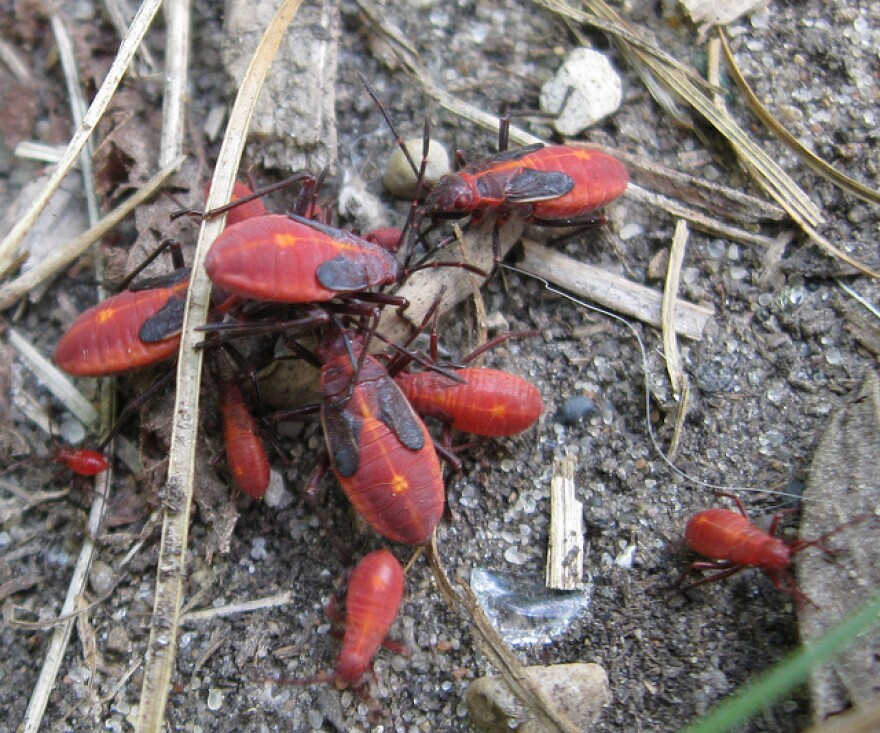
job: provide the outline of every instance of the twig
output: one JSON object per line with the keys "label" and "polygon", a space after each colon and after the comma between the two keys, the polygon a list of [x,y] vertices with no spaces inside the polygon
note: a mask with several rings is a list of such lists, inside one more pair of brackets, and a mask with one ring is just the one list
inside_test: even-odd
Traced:
{"label": "twig", "polygon": [[290,592],[283,592],[274,595],[239,603],[231,604],[218,607],[207,608],[200,610],[187,612],[180,617],[180,624],[192,624],[216,618],[252,612],[285,605],[292,603],[293,597]]}
{"label": "twig", "polygon": [[[562,253],[526,240],[523,244],[524,258],[518,265],[524,270],[571,292],[594,301],[605,307],[636,318],[656,327],[661,326],[661,309],[662,295],[651,288],[635,283],[602,269],[575,260]],[[699,340],[707,321],[714,316],[714,308],[678,300],[676,304],[677,313],[675,325],[676,332],[690,339]]]}
{"label": "twig", "polygon": [[583,504],[576,499],[574,476],[575,459],[570,455],[566,455],[554,465],[554,474],[551,481],[550,521],[549,541],[545,571],[545,583],[547,587],[562,590],[577,590],[582,588],[584,536],[583,521]]}

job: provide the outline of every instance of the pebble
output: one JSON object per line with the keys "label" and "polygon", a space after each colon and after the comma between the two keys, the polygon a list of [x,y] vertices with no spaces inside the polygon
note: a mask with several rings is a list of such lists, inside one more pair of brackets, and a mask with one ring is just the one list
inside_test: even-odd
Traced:
{"label": "pebble", "polygon": [[[600,665],[592,663],[575,663],[544,666],[524,667],[524,674],[546,694],[554,708],[569,719],[579,730],[586,731],[595,723],[602,710],[612,699],[606,671]],[[547,730],[529,714],[501,677],[489,676],[476,679],[468,688],[466,695],[466,704],[471,721],[478,728],[489,733],[500,733],[515,730],[521,733],[542,733]]]}
{"label": "pebble", "polygon": [[209,710],[215,711],[219,710],[223,703],[224,696],[223,691],[218,688],[210,688],[207,699],[207,706]]}
{"label": "pebble", "polygon": [[93,590],[98,596],[102,596],[111,590],[115,582],[115,574],[111,566],[101,560],[95,560],[92,565],[89,572],[89,579],[90,585]]}
{"label": "pebble", "polygon": [[[412,199],[416,192],[416,175],[405,156],[400,148],[396,148],[389,157],[383,180],[383,184],[390,193],[401,198]],[[434,139],[429,142],[427,166],[424,177],[424,183],[427,188],[433,187],[440,178],[449,173],[451,169],[449,153],[445,147]],[[418,167],[421,163],[423,146],[423,138],[412,138],[403,142]]]}
{"label": "pebble", "polygon": [[[606,56],[597,51],[584,47],[573,49],[553,78],[544,84],[540,96],[540,106],[542,111],[557,115],[552,123],[557,132],[565,136],[573,136],[616,111],[622,102],[622,84],[621,79]],[[565,100],[571,88],[570,96]]]}
{"label": "pebble", "polygon": [[583,395],[575,395],[566,400],[562,405],[556,415],[556,421],[562,425],[571,426],[577,425],[586,417],[595,412],[596,408],[595,402],[590,398]]}

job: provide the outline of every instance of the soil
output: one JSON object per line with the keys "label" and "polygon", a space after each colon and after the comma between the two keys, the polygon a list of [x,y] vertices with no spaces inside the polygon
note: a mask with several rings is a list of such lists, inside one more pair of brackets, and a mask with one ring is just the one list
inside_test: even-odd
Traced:
{"label": "soil", "polygon": [[[840,282],[876,304],[878,285],[799,238],[788,245],[765,279],[768,251],[693,231],[688,245],[680,296],[716,309],[701,340],[680,342],[683,364],[693,389],[674,472],[654,449],[646,426],[668,447],[677,413],[656,329],[636,324],[647,349],[647,378],[638,344],[627,327],[548,292],[537,282],[513,273],[491,281],[483,293],[491,321],[513,330],[540,329],[540,337],[510,341],[488,355],[489,364],[526,376],[540,388],[547,407],[537,427],[516,438],[483,441],[462,455],[463,473],[449,490],[449,517],[437,531],[441,558],[450,576],[466,579],[479,567],[530,585],[543,579],[553,467],[565,454],[577,457],[575,479],[586,527],[585,572],[590,602],[548,642],[516,647],[524,664],[596,661],[607,669],[613,698],[594,731],[673,731],[693,720],[792,651],[798,643],[797,605],[756,570],[682,594],[672,586],[692,558],[681,545],[687,517],[719,502],[705,484],[801,493],[815,448],[830,418],[878,361],[861,342],[855,304]],[[272,676],[311,678],[333,668],[338,645],[324,610],[346,571],[300,491],[321,445],[319,426],[309,423],[289,447],[291,466],[276,466],[285,484],[270,505],[237,497],[225,499],[240,515],[206,501],[192,521],[186,603],[200,610],[288,593],[285,605],[194,622],[183,627],[167,714],[169,731],[340,730],[471,731],[463,696],[470,681],[492,670],[467,619],[442,601],[423,557],[408,572],[405,604],[392,633],[412,650],[409,658],[384,649],[376,656],[372,701],[330,685],[275,685]],[[734,53],[760,99],[816,152],[867,185],[879,188],[878,101],[880,4],[809,0],[797,4],[777,3],[728,27]],[[119,569],[118,585],[89,614],[69,646],[42,730],[130,730],[136,717],[141,670],[121,678],[143,656],[149,632],[158,545],[153,531],[129,565],[120,563],[146,525],[164,469],[161,403],[150,418],[126,428],[150,471],[136,480],[119,469],[110,514],[119,526],[105,526],[90,582],[94,601]],[[13,628],[9,616],[46,619],[58,614],[83,537],[88,491],[53,468],[31,465],[0,481],[0,599],[5,610],[0,632],[1,730],[14,730],[22,719],[51,631]],[[382,3],[379,16],[412,44],[438,85],[485,110],[536,108],[539,89],[577,42],[562,21],[525,0],[441,2]],[[433,138],[476,159],[495,149],[493,134],[454,117],[426,97],[415,80],[383,63],[356,4],[343,1],[338,49],[336,180],[355,175],[382,201],[388,222],[403,221],[407,207],[381,193],[381,163],[395,144],[354,72],[372,79],[404,137],[420,136],[424,115],[431,117]],[[21,138],[64,144],[71,125],[47,20],[32,2],[2,13],[3,37],[40,77],[34,86],[6,84],[0,153],[0,191],[9,203],[40,170],[10,152]],[[714,135],[673,124],[604,35],[586,30],[586,43],[607,53],[624,78],[624,99],[619,111],[584,137],[724,185],[758,194]],[[878,211],[809,172],[765,131],[733,91],[727,100],[733,116],[821,207],[825,237],[877,270]],[[608,233],[588,232],[560,245],[572,256],[661,289],[647,267],[670,243],[675,221],[626,197],[609,208]],[[189,151],[209,165],[219,146],[201,127],[211,109],[230,102],[234,93],[219,56],[223,27],[215,2],[195,6]],[[94,301],[94,276],[84,260],[70,269],[40,300],[4,317],[46,356],[74,315]],[[703,46],[674,3],[630,2],[619,12],[681,62],[699,64]],[[100,6],[86,1],[61,4],[89,89],[107,66],[117,42]],[[129,81],[116,111],[156,137],[161,84],[149,74]],[[812,720],[804,686],[770,706],[743,731],[802,731]],[[357,556],[383,543],[353,519],[336,488],[329,490],[326,510],[339,537]],[[10,351],[1,368],[4,394],[32,393],[64,423],[60,409]],[[0,418],[34,450],[46,453],[51,442],[8,403]],[[30,492],[70,486],[76,496],[22,510],[22,500],[7,488],[11,482]],[[442,344],[455,353],[468,350],[464,310],[442,326]],[[781,504],[778,495],[743,493],[753,515],[767,518]],[[582,420],[564,424],[559,410],[576,395],[593,400]],[[220,451],[217,417],[205,416],[205,460]],[[221,463],[204,466],[205,483],[227,491]],[[117,256],[134,238],[131,224],[104,246]],[[111,162],[132,154],[119,144],[98,169],[111,189]],[[288,171],[253,167],[261,182],[282,178]],[[143,170],[155,170],[155,153],[144,136]],[[162,29],[149,36],[150,49],[161,59]],[[90,679],[88,648],[98,653],[97,679]],[[258,140],[246,157],[263,160]],[[94,380],[80,380],[81,388],[92,397]],[[529,129],[550,136],[540,120]]]}

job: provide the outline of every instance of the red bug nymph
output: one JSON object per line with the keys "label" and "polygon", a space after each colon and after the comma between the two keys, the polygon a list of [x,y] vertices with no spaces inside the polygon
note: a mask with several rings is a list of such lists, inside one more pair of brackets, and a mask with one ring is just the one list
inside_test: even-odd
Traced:
{"label": "red bug nymph", "polygon": [[156,364],[176,354],[179,346],[181,322],[189,280],[189,270],[183,269],[161,278],[152,280],[138,289],[128,290],[107,299],[83,312],[63,335],[56,347],[54,360],[61,369],[72,375],[96,377],[120,373]]}
{"label": "red bug nymph", "polygon": [[77,449],[60,445],[55,448],[52,459],[57,463],[66,467],[75,473],[82,476],[95,476],[107,470],[109,464],[105,455],[98,451],[83,448]]}
{"label": "red bug nymph", "polygon": [[[764,531],[751,522],[747,515],[744,504],[738,497],[725,493],[718,493],[736,502],[739,512],[718,508],[714,508],[698,512],[688,521],[685,531],[685,541],[691,549],[711,560],[692,562],[676,582],[684,591],[728,577],[748,567],[757,567],[765,573],[777,589],[791,595],[800,602],[812,602],[810,598],[796,587],[795,581],[789,570],[794,555],[815,544],[829,553],[822,543],[832,535],[856,521],[861,521],[862,517],[835,529],[813,540],[798,539],[788,544],[774,535],[785,512],[779,512],[774,516],[768,531]],[[715,570],[719,572],[682,587],[683,580],[695,570]]]}
{"label": "red bug nymph", "polygon": [[256,422],[245,404],[241,390],[235,382],[228,382],[221,386],[220,405],[223,418],[224,433],[227,461],[235,483],[239,489],[253,498],[260,499],[265,495],[270,481],[270,463],[258,431]]}
{"label": "red bug nymph", "polygon": [[368,554],[360,561],[350,575],[346,597],[346,623],[343,641],[337,664],[336,675],[350,684],[360,679],[369,668],[373,656],[385,638],[397,615],[404,592],[404,575],[402,567],[394,555],[384,548]]}
{"label": "red bug nymph", "polygon": [[498,437],[515,435],[531,427],[541,415],[544,407],[540,391],[525,379],[501,370],[485,368],[461,368],[453,371],[462,381],[457,381],[444,374],[431,371],[401,373],[394,378],[414,408],[421,415],[439,419],[455,429],[481,436]]}
{"label": "red bug nymph", "polygon": [[291,303],[324,302],[341,295],[356,293],[375,286],[392,284],[398,279],[398,265],[393,255],[382,247],[348,232],[294,215],[265,215],[246,220],[225,229],[213,243],[206,257],[205,267],[212,282],[233,294],[263,301]]}

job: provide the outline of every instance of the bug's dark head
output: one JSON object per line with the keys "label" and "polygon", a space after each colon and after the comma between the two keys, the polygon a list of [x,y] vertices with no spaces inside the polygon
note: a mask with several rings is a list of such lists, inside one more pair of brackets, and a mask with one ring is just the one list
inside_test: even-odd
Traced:
{"label": "bug's dark head", "polygon": [[462,216],[472,212],[475,208],[474,193],[468,182],[461,176],[457,174],[451,174],[441,178],[426,197],[424,205],[424,212],[429,216],[451,217]]}

